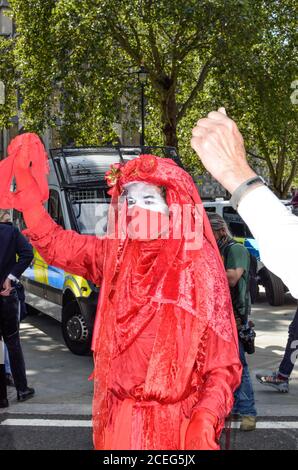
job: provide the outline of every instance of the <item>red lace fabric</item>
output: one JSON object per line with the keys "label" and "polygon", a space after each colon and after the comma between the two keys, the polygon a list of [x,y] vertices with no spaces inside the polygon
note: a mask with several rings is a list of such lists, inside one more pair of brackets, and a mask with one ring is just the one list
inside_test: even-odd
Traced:
{"label": "red lace fabric", "polygon": [[[93,417],[95,448],[103,449],[182,449],[184,444],[184,429],[193,409],[206,408],[218,418],[217,436],[219,435],[225,419],[233,405],[233,392],[239,383],[241,374],[237,338],[226,275],[206,214],[203,210],[199,229],[203,234],[203,244],[197,250],[187,250],[185,237],[158,241],[160,249],[156,251],[156,243],[152,242],[145,248],[146,243],[124,242],[119,268],[119,240],[109,240],[103,271],[105,280],[101,296],[100,314],[96,320],[93,341],[95,355]],[[117,182],[112,191],[114,208],[124,184],[131,181],[143,181],[166,187],[167,205],[201,204],[199,196],[190,176],[174,164],[172,160],[160,159],[151,155],[141,157],[126,164],[121,171]],[[120,224],[122,215],[115,216]],[[170,234],[175,230],[172,223]]]}
{"label": "red lace fabric", "polygon": [[[93,432],[95,449],[183,449],[186,428],[193,411],[204,407],[217,418],[217,438],[233,405],[233,393],[241,381],[241,367],[239,359],[237,335],[225,271],[206,215],[203,210],[199,228],[203,242],[199,249],[188,250],[185,238],[143,242],[86,236],[64,230],[55,224],[45,212],[38,226],[26,231],[36,249],[48,263],[83,276],[101,286],[101,290],[93,336],[94,366]],[[201,204],[200,198],[190,176],[169,160],[151,156],[142,156],[123,167],[120,178],[113,190],[112,210],[125,182],[140,180],[166,187],[167,204]],[[121,211],[116,214],[116,226],[122,223]]]}
{"label": "red lace fabric", "polygon": [[[154,242],[148,242],[151,246],[145,251],[143,247],[146,243],[133,242],[129,244],[114,288],[110,297],[107,312],[110,317],[114,314],[114,323],[110,330],[111,337],[101,344],[102,332],[97,336],[94,377],[95,387],[93,406],[94,440],[96,449],[184,449],[184,432],[193,409],[205,407],[218,417],[218,437],[233,403],[233,391],[239,383],[241,368],[239,364],[237,340],[232,317],[228,320],[222,309],[230,309],[229,299],[223,302],[222,289],[225,284],[224,277],[214,273],[220,271],[221,267],[213,248],[208,241],[204,241],[204,257],[198,257],[195,264],[192,260],[185,270],[180,271],[179,301],[165,296],[165,302],[154,300],[150,295],[150,287],[155,277],[154,270],[167,241],[158,240],[159,252],[153,249]],[[201,315],[192,315],[196,305],[197,293]],[[106,393],[102,396],[102,381],[106,377]],[[213,316],[209,321],[207,317],[218,312],[218,326]],[[108,322],[101,317],[102,331],[106,331],[105,327]],[[205,287],[212,289],[207,297]],[[183,283],[187,276],[191,282]],[[202,286],[196,290],[196,284]],[[113,352],[109,349],[113,343]]]}

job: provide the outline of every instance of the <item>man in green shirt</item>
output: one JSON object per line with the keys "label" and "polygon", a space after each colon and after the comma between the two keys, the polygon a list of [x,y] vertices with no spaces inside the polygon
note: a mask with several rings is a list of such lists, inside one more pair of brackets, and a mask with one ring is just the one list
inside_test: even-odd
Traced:
{"label": "man in green shirt", "polygon": [[242,244],[231,241],[223,247],[223,252],[224,262],[230,287],[230,291],[234,310],[237,326],[247,324],[248,318],[251,308],[251,303],[249,289],[249,277],[250,257],[247,249]]}
{"label": "man in green shirt", "polygon": [[236,391],[234,397],[235,398],[233,414],[241,416],[241,424],[240,429],[244,431],[254,430],[256,427],[256,412],[253,389],[248,366],[245,355],[244,345],[241,339],[242,332],[247,328],[248,322],[248,318],[251,308],[251,302],[249,288],[249,280],[250,258],[248,250],[241,244],[233,240],[226,223],[222,217],[217,214],[210,213],[208,215],[214,235],[224,262],[230,290],[234,313],[239,334],[239,348],[240,358],[243,368],[242,379],[240,387]]}

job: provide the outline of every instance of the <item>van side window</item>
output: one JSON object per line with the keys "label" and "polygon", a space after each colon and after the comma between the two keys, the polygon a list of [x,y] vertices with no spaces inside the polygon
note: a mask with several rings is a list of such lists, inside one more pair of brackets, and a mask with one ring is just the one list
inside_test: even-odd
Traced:
{"label": "van side window", "polygon": [[214,207],[204,207],[206,212],[213,213],[217,212],[216,211],[216,208]]}
{"label": "van side window", "polygon": [[59,225],[65,228],[63,217],[61,204],[59,196],[59,193],[55,190],[50,190],[50,192],[48,204],[48,211],[53,220]]}
{"label": "van side window", "polygon": [[240,216],[233,208],[233,207],[228,206],[223,208],[223,217],[224,219],[227,223],[231,232],[234,237],[249,238],[253,238],[253,237],[248,227]]}

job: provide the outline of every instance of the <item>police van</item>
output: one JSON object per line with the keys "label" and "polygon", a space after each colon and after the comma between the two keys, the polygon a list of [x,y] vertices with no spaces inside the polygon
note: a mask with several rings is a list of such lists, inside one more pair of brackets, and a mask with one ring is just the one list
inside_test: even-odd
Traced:
{"label": "police van", "polygon": [[[248,227],[239,214],[235,211],[230,202],[222,198],[218,198],[213,201],[207,201],[203,202],[206,212],[219,214],[226,222],[233,237],[237,241],[243,244],[256,259],[257,261],[257,284],[265,288],[266,297],[270,305],[277,306],[283,305],[285,301],[285,294],[288,290],[281,279],[274,274],[265,267],[260,258],[258,243],[253,237]],[[286,205],[288,206],[288,201],[281,201]],[[288,207],[289,211],[292,210]]]}
{"label": "police van", "polygon": [[[49,198],[45,206],[53,220],[64,228],[74,230],[80,234],[97,235],[104,235],[106,231],[108,211],[110,200],[108,189],[104,176],[112,164],[119,163],[124,163],[144,153],[149,153],[173,159],[177,164],[182,165],[174,147],[93,147],[91,148],[62,148],[50,150]],[[26,304],[52,317],[60,322],[65,343],[72,353],[82,355],[89,353],[99,291],[100,287],[81,277],[47,264],[34,248],[34,258],[29,268],[23,273],[22,280],[26,293]],[[25,228],[21,213],[14,210],[13,215],[14,222],[21,231]]]}

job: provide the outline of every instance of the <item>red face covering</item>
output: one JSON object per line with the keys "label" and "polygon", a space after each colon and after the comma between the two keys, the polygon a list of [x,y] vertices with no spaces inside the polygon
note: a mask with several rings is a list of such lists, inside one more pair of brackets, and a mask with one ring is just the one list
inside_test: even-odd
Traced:
{"label": "red face covering", "polygon": [[169,216],[161,213],[135,206],[127,211],[127,234],[128,238],[136,240],[144,241],[155,240],[155,239],[167,237],[169,225]]}

